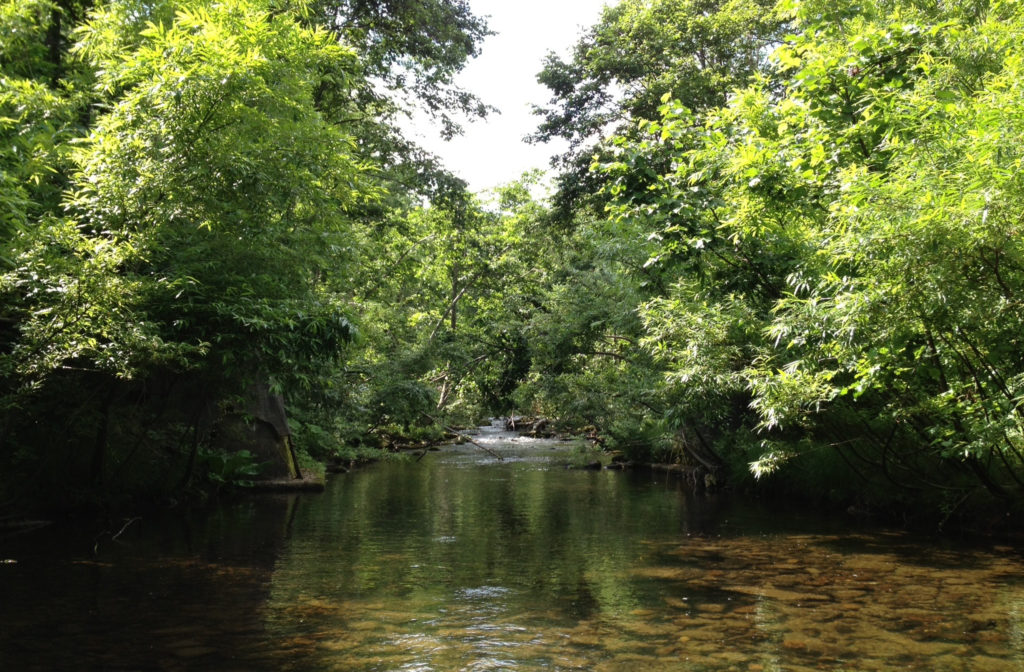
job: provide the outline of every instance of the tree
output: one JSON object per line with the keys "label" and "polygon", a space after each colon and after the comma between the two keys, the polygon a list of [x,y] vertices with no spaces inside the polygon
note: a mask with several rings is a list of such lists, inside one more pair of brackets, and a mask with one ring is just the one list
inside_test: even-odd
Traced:
{"label": "tree", "polygon": [[[453,79],[469,59],[478,55],[480,42],[490,34],[485,20],[472,14],[469,3],[464,0],[431,0],[427,1],[395,0],[372,2],[365,0],[328,1],[313,4],[320,22],[340,35],[345,43],[353,46],[359,56],[368,80],[379,79],[400,105],[412,99],[431,115],[440,119],[446,136],[450,137],[462,131],[452,114],[464,114],[470,117],[484,117],[489,109],[477,97],[454,84]],[[382,102],[371,87],[361,91],[364,100]]]}
{"label": "tree", "polygon": [[[586,207],[602,190],[601,174],[588,171],[594,154],[604,155],[602,141],[613,135],[635,139],[638,122],[657,119],[661,99],[666,96],[682,101],[692,110],[711,109],[725,103],[730,91],[764,70],[771,47],[781,39],[782,25],[773,10],[774,1],[762,0],[753,3],[728,0],[625,0],[605,9],[602,19],[575,45],[570,63],[551,53],[537,79],[553,92],[549,104],[534,111],[544,118],[532,140],[539,143],[562,137],[570,142],[570,150],[557,161],[562,169],[554,204],[564,222],[570,212]],[[592,209],[599,215],[604,202],[600,198]],[[642,191],[645,175],[639,175],[637,191]]]}
{"label": "tree", "polygon": [[[948,515],[969,501],[1019,502],[1022,466],[1015,392],[1018,375],[1016,257],[1011,221],[999,215],[1016,197],[1013,111],[1019,106],[1014,35],[1021,18],[1015,5],[922,8],[898,3],[863,3],[855,11],[825,3],[788,4],[796,31],[773,56],[774,70],[719,109],[699,116],[668,96],[646,140],[623,139],[608,174],[614,178],[615,213],[656,241],[648,263],[675,280],[666,296],[649,301],[641,311],[648,334],[645,343],[666,367],[667,382],[681,393],[682,414],[716,420],[705,411],[718,395],[731,394],[757,414],[737,412],[730,422],[760,435],[757,440],[731,444],[724,456],[735,468],[749,458],[755,476],[778,472],[795,490],[885,502],[928,502]],[[650,156],[669,157],[671,166],[642,194],[630,189],[629,174],[634,165],[650,165]]]}
{"label": "tree", "polygon": [[531,199],[528,192],[533,176],[499,190],[491,202],[457,191],[427,207],[412,210],[402,221],[380,232],[378,261],[369,267],[357,299],[369,316],[366,346],[354,366],[362,371],[363,390],[353,407],[367,410],[363,423],[378,432],[408,432],[417,425],[438,427],[450,423],[472,422],[486,413],[508,413],[514,404],[510,397],[530,366],[530,354],[523,330],[538,290],[544,240],[535,231],[540,206]]}
{"label": "tree", "polygon": [[[41,428],[30,420],[57,401],[102,416],[91,463],[94,481],[115,468],[103,456],[116,445],[119,460],[134,459],[131,444],[152,427],[111,427],[112,408],[132,400],[137,408],[155,400],[145,390],[165,389],[169,380],[189,399],[162,421],[198,425],[202,409],[225,395],[239,394],[253,381],[269,379],[278,385],[310,386],[326,363],[337,361],[354,330],[337,284],[318,280],[322,270],[356,262],[359,235],[352,227],[347,210],[377,196],[360,178],[369,168],[354,156],[354,143],[342,128],[344,110],[319,111],[315,100],[324,87],[353,89],[359,77],[355,56],[325,32],[302,28],[292,15],[249,0],[210,4],[146,5],[148,19],[141,30],[122,20],[126,5],[116,4],[96,10],[80,31],[76,51],[96,75],[95,91],[106,107],[71,154],[75,169],[64,205],[68,216],[47,215],[20,233],[12,245],[13,263],[0,284],[15,333],[2,365],[12,389],[30,392],[30,397],[6,397],[30,422],[7,415],[7,440],[18,445],[38,445]],[[70,451],[81,428],[65,428]],[[57,439],[49,456],[31,455],[44,461],[62,453]]]}
{"label": "tree", "polygon": [[[969,6],[932,14],[881,8],[847,40],[849,58],[865,65],[848,67],[863,117],[835,143],[851,142],[849,155],[826,145],[825,156],[834,157],[834,194],[819,239],[832,264],[814,263],[797,291],[780,302],[771,331],[781,344],[801,343],[787,369],[820,381],[814,386],[796,383],[766,362],[753,379],[762,415],[777,422],[798,421],[812,408],[858,409],[852,412],[874,418],[876,436],[850,447],[854,458],[903,491],[945,491],[951,511],[982,490],[998,500],[1019,501],[1023,467],[1016,390],[1021,364],[1016,332],[1021,317],[1015,301],[1018,265],[1011,211],[1019,190],[1014,177],[1017,124],[1011,121],[1020,102],[1015,38],[1022,16],[1014,5],[995,5],[983,12]],[[865,145],[876,149],[856,162]],[[817,425],[837,413],[826,410]]]}

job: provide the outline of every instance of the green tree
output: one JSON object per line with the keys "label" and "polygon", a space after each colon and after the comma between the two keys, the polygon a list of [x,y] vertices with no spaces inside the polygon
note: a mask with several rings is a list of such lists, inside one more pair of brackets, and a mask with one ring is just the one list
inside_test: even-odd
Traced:
{"label": "green tree", "polygon": [[[774,70],[717,111],[698,115],[668,97],[645,140],[624,139],[607,173],[614,179],[615,212],[654,241],[648,262],[671,281],[667,293],[644,304],[645,345],[666,368],[666,380],[682,402],[677,413],[715,423],[722,419],[707,410],[734,398],[732,424],[756,438],[719,445],[735,472],[748,459],[755,475],[764,476],[792,462],[779,476],[792,489],[842,498],[904,503],[918,510],[927,502],[948,514],[967,502],[1018,503],[1021,483],[1016,383],[1019,373],[1016,255],[1010,220],[999,216],[1015,197],[1014,111],[1018,106],[1016,34],[1021,22],[1016,5],[920,7],[902,3],[867,3],[852,9],[821,3],[784,4],[796,31],[773,55]],[[671,168],[641,194],[630,189],[629,172],[637,165],[649,165],[652,156],[671,158]]]}
{"label": "green tree", "polygon": [[[636,138],[636,126],[640,121],[657,119],[661,99],[667,94],[696,110],[710,109],[724,104],[731,90],[765,69],[771,46],[782,38],[782,25],[773,10],[774,1],[743,2],[714,0],[625,0],[605,9],[601,20],[578,41],[568,62],[551,53],[537,79],[553,92],[549,104],[534,111],[544,118],[532,139],[542,143],[557,137],[570,141],[570,150],[557,161],[562,170],[555,199],[556,213],[566,222],[570,214],[589,203],[599,214],[605,199],[594,200],[604,184],[599,174],[589,171],[593,155],[603,153],[602,141],[613,135]],[[643,191],[648,174],[638,172],[636,191]]]}
{"label": "green tree", "polygon": [[[95,10],[77,33],[76,54],[95,76],[94,96],[104,104],[84,139],[60,150],[74,166],[63,207],[68,215],[47,214],[20,228],[11,245],[11,266],[0,280],[10,337],[3,355],[3,373],[8,383],[4,439],[21,465],[68,460],[67,478],[74,479],[84,458],[73,453],[92,417],[97,428],[87,469],[97,484],[138,457],[143,444],[157,471],[178,473],[173,457],[183,440],[167,433],[177,422],[194,428],[188,435],[194,457],[206,407],[260,380],[291,387],[312,387],[323,367],[337,361],[352,333],[351,310],[336,282],[323,280],[323,270],[357,262],[360,237],[347,212],[378,195],[360,177],[370,169],[355,157],[354,140],[342,129],[344,110],[321,111],[315,101],[325,87],[354,90],[360,76],[355,55],[326,32],[302,28],[293,15],[249,0],[147,6],[141,18],[120,2]],[[73,410],[66,425],[41,426],[34,419],[53,410],[58,402]],[[137,428],[126,408],[146,408]],[[140,20],[124,22],[124,12]],[[167,414],[152,406],[170,405]]]}
{"label": "green tree", "polygon": [[[1018,196],[1015,110],[1020,104],[1018,56],[1014,36],[1020,28],[1021,14],[1014,4],[997,4],[979,13],[973,7],[924,16],[905,9],[882,11],[848,40],[848,59],[865,63],[855,78],[863,118],[847,136],[857,150],[863,137],[878,138],[871,156],[856,161],[827,146],[834,192],[819,237],[825,258],[810,266],[799,288],[780,302],[770,333],[792,351],[786,369],[759,365],[753,382],[759,407],[768,424],[803,421],[810,410],[826,409],[817,425],[851,407],[873,432],[852,447],[854,459],[906,491],[946,491],[949,504],[963,503],[982,490],[998,500],[1020,501],[1022,458],[1016,388],[1021,368],[1017,334],[1021,316],[1015,302],[1020,268],[1010,212]],[[904,63],[897,70],[888,55],[898,53]]]}
{"label": "green tree", "polygon": [[399,373],[436,389],[434,414],[453,413],[460,421],[473,420],[482,411],[507,412],[511,405],[508,397],[529,366],[529,355],[521,331],[537,285],[535,254],[543,241],[533,233],[539,207],[529,196],[527,183],[516,183],[501,190],[490,205],[459,191],[429,207],[411,212],[401,228],[390,231],[379,266],[374,268],[363,301],[380,307],[377,322],[385,331],[372,341],[390,346],[377,348],[389,377]]}
{"label": "green tree", "polygon": [[[474,15],[466,0],[387,0],[383,1],[353,0],[328,0],[312,3],[318,21],[327,28],[336,32],[356,50],[368,79],[379,79],[391,96],[390,103],[401,105],[413,103],[442,122],[444,135],[449,138],[462,131],[455,116],[484,117],[490,109],[473,94],[456,85],[453,80],[469,59],[479,55],[480,42],[490,34],[485,20]],[[380,106],[386,102],[369,85],[360,91],[364,104]]]}

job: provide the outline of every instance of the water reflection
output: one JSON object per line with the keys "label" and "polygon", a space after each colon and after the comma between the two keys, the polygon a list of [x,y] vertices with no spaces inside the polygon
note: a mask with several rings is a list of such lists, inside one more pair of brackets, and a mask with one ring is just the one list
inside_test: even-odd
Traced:
{"label": "water reflection", "polygon": [[417,465],[390,465],[342,479],[325,498],[326,505],[300,509],[293,538],[277,566],[268,607],[276,637],[306,642],[301,661],[277,660],[283,669],[396,670],[627,670],[747,670],[1024,669],[1020,643],[1021,559],[1013,550],[942,550],[897,534],[837,534],[807,515],[781,523],[721,502],[693,501],[674,483],[656,475],[563,470],[551,456],[552,445],[538,442],[515,445],[498,441],[488,445],[515,457],[500,461],[467,448],[436,456]]}
{"label": "water reflection", "polygon": [[237,654],[265,635],[262,611],[268,596],[274,562],[280,554],[295,498],[265,498],[214,511],[162,516],[149,515],[135,523],[120,536],[83,525],[57,527],[27,535],[0,539],[0,556],[18,561],[0,567],[0,671],[100,670],[225,671],[253,669],[249,664],[237,665]]}
{"label": "water reflection", "polygon": [[19,559],[17,564],[0,566],[0,670],[410,670],[674,670],[701,671],[918,670],[1024,670],[1024,563],[1016,548],[960,548],[881,531],[849,531],[848,520],[822,520],[805,511],[784,515],[727,501],[691,498],[678,483],[659,474],[564,470],[574,447],[490,433],[475,440],[507,457],[503,461],[469,444],[413,462],[384,464],[338,478],[323,495],[257,500],[202,516],[143,521],[116,543],[105,538],[94,555],[91,539],[54,535],[54,545],[0,542],[0,557]]}

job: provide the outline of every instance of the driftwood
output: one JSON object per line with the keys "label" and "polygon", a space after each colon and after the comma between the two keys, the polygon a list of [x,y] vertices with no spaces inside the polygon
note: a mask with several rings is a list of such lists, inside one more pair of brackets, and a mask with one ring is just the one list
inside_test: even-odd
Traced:
{"label": "driftwood", "polygon": [[[486,452],[497,459],[499,461],[504,461],[504,459],[501,455],[490,449],[474,441],[467,435],[449,426],[439,423],[445,431],[446,431]],[[437,419],[429,415],[424,414],[424,416],[437,424]],[[421,459],[426,453],[426,451],[417,459]]]}
{"label": "driftwood", "polygon": [[499,461],[504,461],[504,459],[501,455],[490,449],[474,441],[469,436],[444,425],[445,430],[468,442],[486,452],[494,457]]}
{"label": "driftwood", "polygon": [[555,434],[549,429],[550,421],[548,418],[540,417],[529,417],[512,415],[505,418],[504,423],[504,427],[506,431],[512,431],[534,437],[547,437]]}

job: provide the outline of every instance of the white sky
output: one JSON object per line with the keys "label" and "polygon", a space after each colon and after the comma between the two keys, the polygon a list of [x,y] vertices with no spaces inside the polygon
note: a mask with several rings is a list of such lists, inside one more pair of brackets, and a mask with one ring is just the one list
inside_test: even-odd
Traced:
{"label": "white sky", "polygon": [[418,121],[412,128],[413,137],[425,148],[441,157],[448,168],[469,183],[470,190],[477,192],[517,179],[524,171],[534,168],[548,169],[550,157],[564,150],[564,145],[554,142],[536,145],[525,144],[522,139],[535,130],[541,118],[531,113],[531,104],[545,105],[551,96],[548,89],[536,82],[536,74],[541,70],[544,56],[551,50],[565,57],[586,28],[596,23],[605,4],[615,4],[613,0],[470,0],[474,15],[487,16],[490,29],[496,33],[484,42],[481,55],[470,62],[455,81],[501,111],[485,120],[464,124],[465,133],[449,142],[441,140],[437,131]]}

